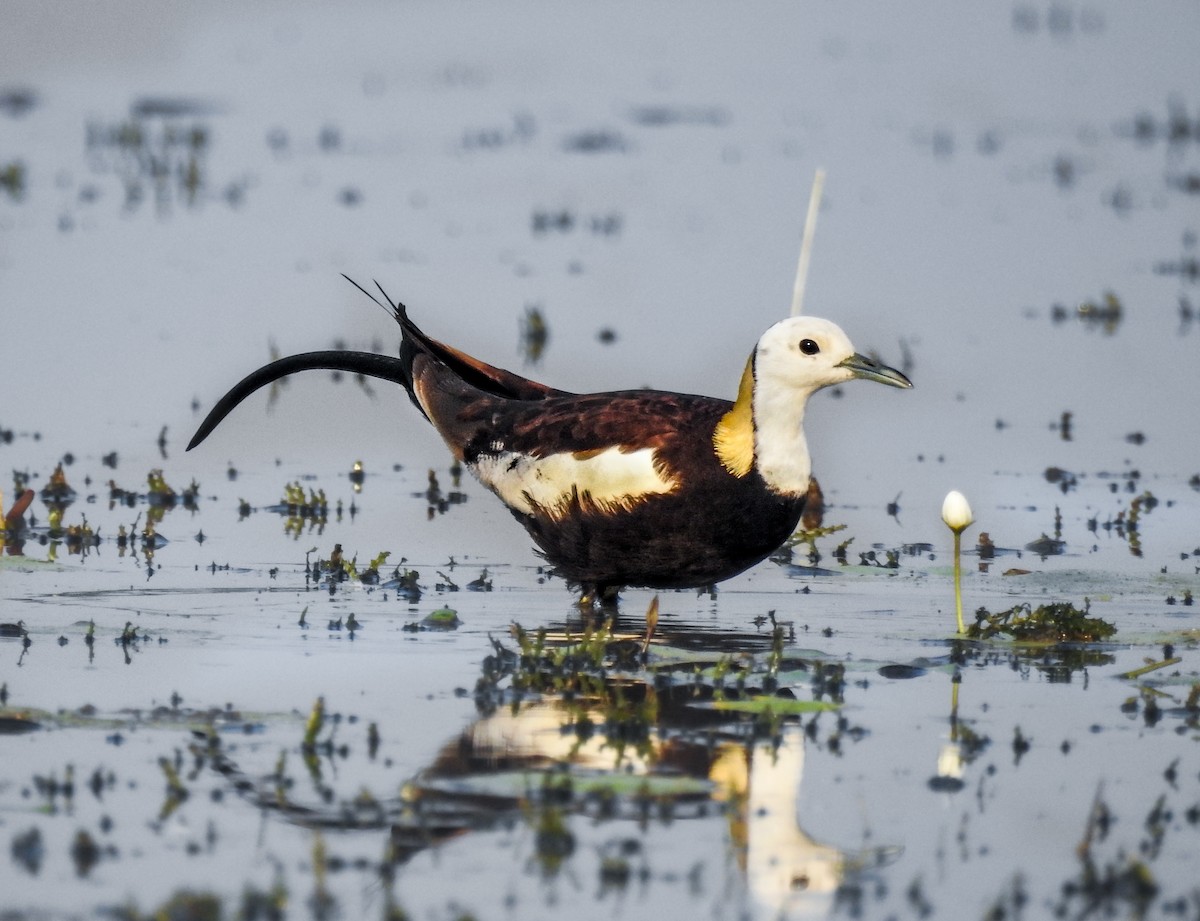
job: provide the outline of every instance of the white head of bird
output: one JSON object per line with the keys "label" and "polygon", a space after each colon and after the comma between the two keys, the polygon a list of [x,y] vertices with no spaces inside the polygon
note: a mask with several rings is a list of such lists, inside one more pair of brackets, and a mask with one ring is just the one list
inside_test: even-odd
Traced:
{"label": "white head of bird", "polygon": [[719,457],[730,472],[743,477],[754,466],[770,489],[782,495],[801,495],[807,491],[811,472],[811,461],[802,425],[807,400],[815,391],[860,377],[904,389],[912,386],[906,376],[855,351],[847,335],[835,323],[819,318],[798,315],[776,323],[761,336],[742,377],[736,404],[718,426],[715,440]]}

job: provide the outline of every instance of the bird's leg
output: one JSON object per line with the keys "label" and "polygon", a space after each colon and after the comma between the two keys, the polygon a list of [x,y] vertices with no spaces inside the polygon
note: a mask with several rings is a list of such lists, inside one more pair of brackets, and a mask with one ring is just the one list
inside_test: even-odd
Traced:
{"label": "bird's leg", "polygon": [[600,610],[606,610],[614,614],[619,606],[619,593],[622,587],[618,586],[591,583],[579,585],[580,595],[577,606],[584,615],[596,613]]}

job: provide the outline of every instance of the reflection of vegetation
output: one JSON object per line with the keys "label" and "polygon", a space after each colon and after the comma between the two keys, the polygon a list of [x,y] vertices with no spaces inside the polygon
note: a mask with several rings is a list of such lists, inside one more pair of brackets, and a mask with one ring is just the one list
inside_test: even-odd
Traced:
{"label": "reflection of vegetation", "polygon": [[1033,609],[1029,603],[1021,603],[1007,610],[993,614],[982,607],[976,611],[975,622],[967,628],[967,637],[974,639],[1008,639],[1026,643],[1095,642],[1105,640],[1116,633],[1116,626],[1102,619],[1089,616],[1090,606],[1085,599],[1084,609],[1080,609],[1068,602],[1048,603]]}
{"label": "reflection of vegetation", "polygon": [[[1147,684],[1140,684],[1137,695],[1127,698],[1120,706],[1121,711],[1132,716],[1140,710],[1146,726],[1152,728],[1166,715],[1181,718],[1186,726],[1194,730],[1200,729],[1200,682],[1193,682],[1190,687],[1187,696],[1182,701],[1164,689]],[[1182,662],[1180,658],[1169,656],[1158,662],[1150,662],[1144,667],[1122,674],[1121,678],[1135,680],[1161,668],[1172,667]]]}
{"label": "reflection of vegetation", "polygon": [[280,502],[266,509],[285,517],[284,533],[297,539],[306,531],[320,535],[328,521],[328,502],[323,489],[314,490],[310,487],[307,492],[299,482],[285,484]]}
{"label": "reflection of vegetation", "polygon": [[[575,838],[568,827],[565,810],[556,803],[564,801],[562,792],[566,792],[566,800],[570,798],[569,783],[568,788],[555,795],[553,790],[547,790],[548,794],[539,801],[530,820],[536,831],[536,852],[538,862],[544,875],[555,876],[566,860],[575,852]],[[556,782],[550,774],[545,779],[546,787],[552,787]]]}
{"label": "reflection of vegetation", "polygon": [[467,495],[459,489],[462,467],[456,463],[450,469],[453,484],[453,488],[447,492],[443,492],[435,470],[428,470],[428,484],[426,490],[415,495],[425,498],[428,506],[427,511],[427,518],[432,521],[438,514],[445,514],[451,506],[467,502]]}
{"label": "reflection of vegetation", "polygon": [[[1142,554],[1140,540],[1140,523],[1142,514],[1151,512],[1157,505],[1157,500],[1148,490],[1132,500],[1127,514],[1122,512],[1118,517],[1116,524],[1118,535],[1127,537],[1131,555],[1141,558]],[[1122,528],[1122,514],[1124,519]]]}
{"label": "reflection of vegetation", "polygon": [[[79,522],[67,522],[67,516],[78,495],[65,476],[63,464],[59,462],[38,495],[46,506],[46,522],[42,525],[28,508],[34,492],[26,486],[32,475],[28,473],[13,473],[19,499],[0,522],[0,549],[10,555],[24,555],[26,543],[35,542],[48,548],[48,562],[55,562],[59,548],[66,546],[68,553],[85,557],[99,548],[104,540],[82,513]],[[136,560],[140,551],[148,565],[153,559],[154,553],[169,542],[156,531],[168,512],[178,507],[196,512],[200,486],[194,481],[179,493],[164,480],[162,469],[151,469],[147,476],[146,493],[123,489],[112,480],[108,482],[109,512],[120,506],[134,508],[145,502],[145,525],[141,524],[141,511],[129,526],[120,524],[114,539],[120,557],[130,554]],[[151,577],[155,569],[146,565],[147,578]]]}
{"label": "reflection of vegetation", "polygon": [[163,803],[158,817],[160,822],[169,818],[188,797],[189,793],[179,776],[178,764],[174,761],[165,757],[159,757],[159,764],[166,781],[166,790]]}
{"label": "reflection of vegetation", "polygon": [[[475,692],[477,705],[485,716],[507,704],[515,717],[525,701],[554,699],[562,712],[563,732],[574,734],[576,751],[594,737],[604,739],[604,747],[613,753],[614,767],[627,757],[653,762],[662,733],[675,723],[700,720],[761,737],[772,737],[787,719],[839,708],[845,683],[845,666],[787,655],[785,647],[790,625],[774,624],[769,648],[756,656],[746,653],[736,656],[683,653],[651,642],[656,624],[651,616],[644,633],[616,633],[612,621],[586,620],[582,632],[553,634],[546,627],[531,632],[515,624],[512,629],[515,650],[493,637],[493,654],[485,658]],[[791,688],[806,678],[811,684],[813,700],[797,700]]]}
{"label": "reflection of vegetation", "polygon": [[106,909],[105,916],[117,921],[160,921],[164,919],[188,919],[192,921],[216,921],[227,918],[237,921],[252,921],[257,918],[266,921],[277,921],[286,917],[289,895],[282,882],[278,882],[271,888],[266,890],[247,885],[239,899],[225,901],[217,894],[182,888],[174,893],[158,907],[144,913],[132,905],[117,906]]}
{"label": "reflection of vegetation", "polygon": [[[1161,851],[1164,837],[1173,817],[1164,807],[1165,797],[1160,796],[1143,824],[1146,835],[1134,851],[1127,853],[1122,848],[1114,858],[1106,859],[1098,854],[1099,846],[1105,843],[1115,822],[1112,812],[1098,792],[1088,816],[1083,839],[1076,849],[1080,864],[1078,877],[1062,883],[1060,901],[1054,908],[1055,915],[1062,918],[1113,917],[1144,918],[1160,893],[1160,887],[1150,866]],[[1178,902],[1182,906],[1186,903],[1182,897]]]}
{"label": "reflection of vegetation", "polygon": [[[152,200],[160,216],[169,213],[177,203],[190,207],[200,204],[210,183],[207,165],[212,139],[211,128],[200,117],[209,114],[205,105],[186,101],[165,101],[165,105],[140,108],[127,120],[117,123],[92,123],[87,126],[86,145],[89,162],[97,173],[114,175],[124,189],[124,210],[131,212],[139,210],[144,203]],[[220,193],[229,204],[237,205],[246,194],[243,182],[230,182]]]}

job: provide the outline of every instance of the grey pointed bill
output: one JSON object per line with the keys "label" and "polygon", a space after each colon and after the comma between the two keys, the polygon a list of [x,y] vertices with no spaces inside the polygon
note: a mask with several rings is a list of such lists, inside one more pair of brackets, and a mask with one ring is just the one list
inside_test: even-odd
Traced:
{"label": "grey pointed bill", "polygon": [[878,362],[860,353],[855,353],[839,363],[839,367],[849,370],[855,377],[873,381],[903,389],[912,388],[913,384],[902,372]]}

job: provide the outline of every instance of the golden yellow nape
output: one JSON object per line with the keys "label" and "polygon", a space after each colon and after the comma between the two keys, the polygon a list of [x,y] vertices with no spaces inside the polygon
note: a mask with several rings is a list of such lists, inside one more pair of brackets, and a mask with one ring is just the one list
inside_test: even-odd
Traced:
{"label": "golden yellow nape", "polygon": [[713,442],[718,457],[725,468],[732,474],[739,477],[748,475],[754,463],[754,429],[753,414],[754,360],[753,355],[748,359],[740,381],[737,397],[733,407],[722,418],[714,431]]}

